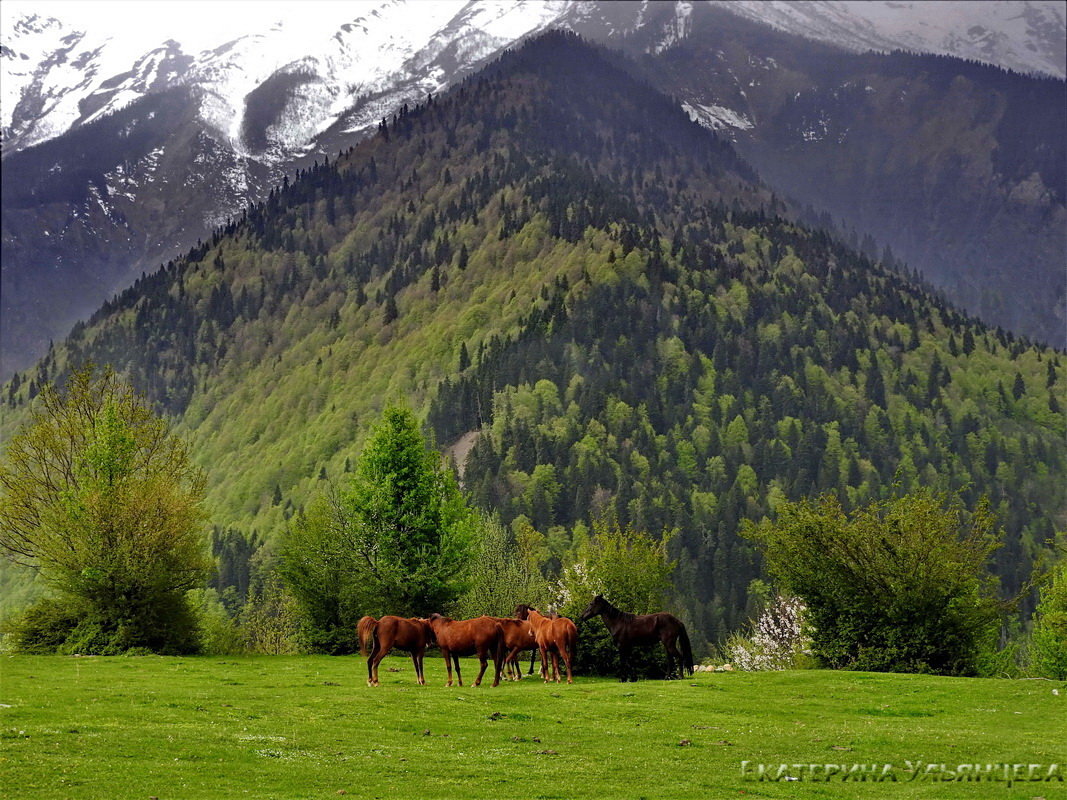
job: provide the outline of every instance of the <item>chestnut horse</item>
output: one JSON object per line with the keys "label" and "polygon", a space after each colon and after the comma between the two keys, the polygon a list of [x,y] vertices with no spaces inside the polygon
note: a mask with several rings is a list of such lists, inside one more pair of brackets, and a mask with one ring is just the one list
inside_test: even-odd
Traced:
{"label": "chestnut horse", "polygon": [[597,595],[580,617],[583,621],[599,614],[618,647],[620,659],[620,680],[637,679],[630,675],[630,654],[634,646],[654,644],[658,641],[663,643],[668,657],[667,678],[674,674],[674,660],[677,659],[683,676],[694,672],[694,662],[688,635],[683,623],[670,613],[665,612],[637,615],[622,611],[612,605],[601,595]]}
{"label": "chestnut horse", "polygon": [[550,654],[552,668],[551,679],[559,683],[561,679],[561,673],[559,669],[559,660],[562,656],[566,668],[568,685],[573,683],[572,662],[576,651],[577,637],[577,627],[573,621],[564,617],[549,617],[541,614],[535,609],[523,603],[517,607],[515,614],[521,620],[528,620],[533,627],[541,659],[541,674],[545,682],[549,682],[548,664]]}
{"label": "chestnut horse", "polygon": [[499,686],[502,664],[505,653],[505,636],[502,626],[493,618],[484,616],[468,620],[458,621],[435,613],[430,615],[428,623],[445,660],[448,676],[446,686],[452,686],[452,667],[454,663],[459,686],[463,685],[460,671],[459,656],[478,655],[481,669],[473,685],[479,686],[487,667],[487,660],[492,657],[495,669],[493,687]]}
{"label": "chestnut horse", "polygon": [[362,652],[366,654],[366,643],[371,644],[367,665],[369,686],[379,686],[378,671],[380,662],[395,647],[409,652],[415,669],[417,682],[421,685],[425,685],[423,662],[426,646],[434,642],[434,634],[427,620],[419,618],[405,618],[388,615],[375,622],[372,617],[363,617],[357,627]]}
{"label": "chestnut horse", "polygon": [[504,659],[505,676],[511,680],[522,680],[522,671],[518,661],[520,653],[526,650],[536,650],[537,645],[533,627],[528,621],[510,618],[493,617],[501,626],[504,632],[506,655]]}

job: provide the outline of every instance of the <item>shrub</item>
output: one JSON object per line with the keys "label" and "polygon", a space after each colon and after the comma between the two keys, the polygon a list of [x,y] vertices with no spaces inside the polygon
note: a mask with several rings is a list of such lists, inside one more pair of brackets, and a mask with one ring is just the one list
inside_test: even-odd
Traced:
{"label": "shrub", "polygon": [[252,653],[277,655],[292,654],[300,651],[299,640],[301,631],[299,610],[295,601],[277,578],[270,578],[260,591],[251,593],[241,612],[240,619],[245,648]]}
{"label": "shrub", "polygon": [[523,603],[543,609],[549,601],[550,587],[540,571],[536,556],[526,548],[514,533],[496,519],[481,515],[473,546],[474,556],[468,570],[467,588],[454,605],[453,612],[457,618],[469,618],[485,614],[495,616],[511,616],[518,605]]}
{"label": "shrub", "polygon": [[1038,676],[1067,680],[1067,562],[1061,562],[1052,572],[1041,589],[1040,600],[1034,615],[1034,622],[1030,645],[1030,669]]}
{"label": "shrub", "polygon": [[5,623],[4,630],[14,651],[29,654],[44,654],[55,653],[65,642],[77,626],[84,613],[82,609],[68,602],[60,602],[53,598],[47,598],[33,604]]}
{"label": "shrub", "polygon": [[845,514],[836,498],[829,495],[814,502],[782,503],[777,520],[745,525],[744,534],[760,543],[768,568],[782,587],[804,600],[813,624],[813,653],[829,667],[889,671],[976,674],[980,652],[996,637],[1002,609],[995,596],[995,583],[986,566],[990,555],[999,544],[992,517],[984,503],[971,514],[966,514],[958,497],[923,490],[875,504]]}
{"label": "shrub", "polygon": [[797,669],[812,666],[811,646],[812,640],[806,622],[806,607],[799,598],[778,595],[766,607],[752,626],[750,635],[733,634],[725,646],[725,657],[738,669],[752,671]]}
{"label": "shrub", "polygon": [[200,651],[206,655],[233,655],[245,652],[244,635],[223,604],[216,589],[210,588],[190,591],[188,597],[190,604],[194,611],[200,636]]}

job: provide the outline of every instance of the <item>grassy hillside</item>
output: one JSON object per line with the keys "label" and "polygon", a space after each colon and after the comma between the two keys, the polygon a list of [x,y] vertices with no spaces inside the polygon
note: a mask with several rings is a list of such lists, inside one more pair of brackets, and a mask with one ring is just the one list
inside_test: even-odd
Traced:
{"label": "grassy hillside", "polygon": [[760,568],[737,532],[739,521],[771,512],[777,499],[833,490],[849,505],[921,484],[991,496],[1009,532],[997,566],[1010,592],[1027,578],[1034,553],[1063,517],[1064,366],[1058,353],[979,325],[899,274],[783,217],[785,211],[728,145],[690,121],[674,102],[634,78],[624,63],[567,35],[555,34],[530,43],[445,96],[404,111],[361,146],[302,173],[180,258],[112,300],[4,391],[3,435],[20,423],[39,387],[87,361],[112,364],[173,419],[209,476],[208,507],[214,526],[269,542],[327,481],[341,481],[383,404],[403,400],[425,414],[442,447],[471,431],[481,431],[464,478],[478,501],[513,520],[523,515],[545,534],[553,556],[570,548],[573,529],[607,508],[654,535],[677,528],[677,602],[705,635],[717,639],[743,619],[747,585]]}
{"label": "grassy hillside", "polygon": [[[781,673],[702,673],[683,681],[628,684],[578,677],[574,685],[546,686],[536,679],[490,687],[444,689],[440,657],[427,657],[427,687],[415,686],[410,660],[392,657],[383,662],[379,689],[366,688],[363,658],[279,657],[224,659],[4,657],[0,699],[1,763],[8,796],[44,798],[185,797],[330,798],[342,794],[373,798],[517,797],[562,798],[693,798],[745,796],[772,798],[1012,798],[1055,797],[1065,784],[937,782],[908,774],[906,760],[949,765],[984,763],[1062,764],[1067,736],[1067,684],[805,671]],[[893,765],[896,783],[762,782],[742,778],[741,762]]]}

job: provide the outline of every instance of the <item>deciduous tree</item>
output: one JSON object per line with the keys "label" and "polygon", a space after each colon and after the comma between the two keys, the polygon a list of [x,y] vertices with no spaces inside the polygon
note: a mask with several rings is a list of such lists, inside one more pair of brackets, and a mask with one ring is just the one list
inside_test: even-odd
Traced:
{"label": "deciduous tree", "polygon": [[[0,546],[12,560],[36,569],[69,608],[68,618],[76,623],[58,645],[83,652],[119,652],[136,646],[167,652],[195,648],[194,630],[184,593],[202,582],[207,565],[203,511],[204,475],[191,461],[188,448],[134,391],[111,371],[97,372],[88,367],[71,375],[64,392],[46,385],[29,422],[11,439],[0,467]],[[23,640],[32,645],[33,630],[23,628]]]}

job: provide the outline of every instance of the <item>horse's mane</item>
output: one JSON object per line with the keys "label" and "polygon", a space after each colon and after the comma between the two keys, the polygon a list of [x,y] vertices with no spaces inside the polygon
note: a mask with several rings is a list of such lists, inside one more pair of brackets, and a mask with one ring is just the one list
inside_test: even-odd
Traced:
{"label": "horse's mane", "polygon": [[630,621],[636,619],[637,615],[622,610],[616,607],[605,598],[602,598],[603,602],[611,612],[610,616],[626,621]]}

